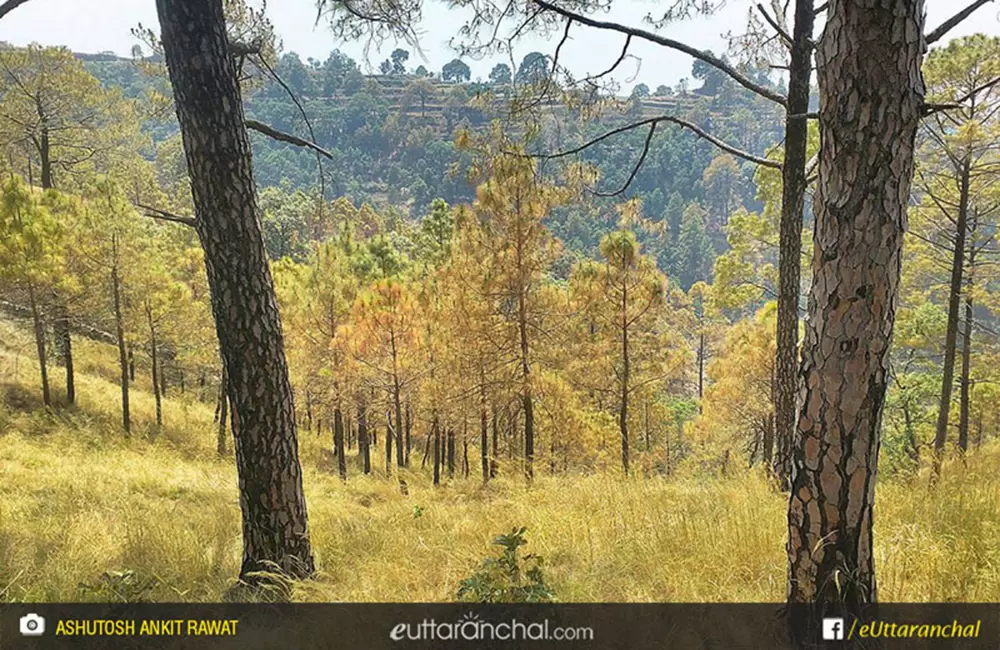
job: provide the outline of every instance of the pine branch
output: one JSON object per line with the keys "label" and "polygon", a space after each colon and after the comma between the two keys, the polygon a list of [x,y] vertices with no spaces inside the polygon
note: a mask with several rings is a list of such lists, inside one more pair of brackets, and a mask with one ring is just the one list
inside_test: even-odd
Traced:
{"label": "pine branch", "polygon": [[972,13],[992,0],[976,0],[940,25],[940,26],[926,35],[926,44],[929,45],[935,43],[948,33],[952,29],[969,17]]}
{"label": "pine branch", "polygon": [[0,18],[2,18],[7,14],[17,8],[23,4],[29,1],[27,0],[8,0],[0,5]]}
{"label": "pine branch", "polygon": [[311,149],[331,160],[335,158],[330,152],[316,144],[293,135],[282,132],[255,120],[246,119],[246,128],[256,131],[274,139],[301,147]]}
{"label": "pine branch", "polygon": [[552,12],[584,25],[600,29],[613,31],[637,37],[659,45],[680,51],[692,57],[711,65],[729,76],[739,84],[757,94],[783,106],[787,106],[787,99],[782,95],[752,81],[723,60],[707,52],[701,51],[681,42],[661,36],[655,33],[612,22],[596,20],[550,3],[546,0],[531,0],[541,9]]}
{"label": "pine branch", "polygon": [[143,215],[154,219],[182,224],[191,227],[196,227],[196,220],[192,217],[176,215],[172,213],[156,208],[139,203],[136,203],[135,206],[143,211]]}
{"label": "pine branch", "polygon": [[527,156],[543,160],[549,160],[561,158],[577,154],[611,137],[645,126],[649,126],[664,122],[668,122],[690,130],[700,137],[722,150],[733,155],[762,166],[780,170],[782,166],[780,162],[757,156],[738,149],[722,141],[691,122],[672,116],[659,116],[639,121],[610,131],[572,149],[552,154],[527,154]]}

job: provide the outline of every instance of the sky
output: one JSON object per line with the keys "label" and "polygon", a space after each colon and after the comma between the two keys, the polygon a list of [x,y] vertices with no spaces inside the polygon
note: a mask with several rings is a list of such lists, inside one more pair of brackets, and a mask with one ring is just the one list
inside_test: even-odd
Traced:
{"label": "sky", "polygon": [[[129,33],[137,24],[158,28],[155,0],[31,0],[0,20],[0,40],[16,44],[64,45],[75,51],[89,53],[111,51],[126,57],[137,40]],[[353,57],[365,71],[372,72],[396,45],[390,43],[366,56],[363,43],[335,41],[326,23],[316,24],[315,0],[268,0],[268,13],[286,50],[298,53],[304,61],[309,57],[324,60],[335,47]],[[630,60],[623,64],[616,80],[626,89],[642,81],[653,88],[660,84],[675,85],[681,78],[690,77],[692,60],[684,54],[636,40],[630,50],[640,61]],[[726,50],[725,32],[739,32],[746,23],[747,12],[758,0],[727,0],[723,9],[714,15],[674,23],[659,33],[720,54]],[[437,71],[457,54],[448,44],[464,21],[461,13],[447,8],[442,0],[427,0],[420,29],[420,46],[426,57],[425,62],[413,51],[407,65],[414,67],[423,63],[428,69]],[[559,59],[578,77],[604,71],[618,57],[625,37],[575,25]],[[979,32],[1000,36],[1000,7],[988,4],[949,34],[949,38]],[[613,10],[603,18],[641,27],[644,16],[658,8],[655,0],[618,0]],[[928,29],[936,26],[966,4],[968,0],[926,0]],[[533,49],[551,55],[561,34],[547,40],[535,35],[521,41],[514,52],[515,63]],[[466,60],[472,70],[472,78],[486,78],[498,59],[480,61]]]}

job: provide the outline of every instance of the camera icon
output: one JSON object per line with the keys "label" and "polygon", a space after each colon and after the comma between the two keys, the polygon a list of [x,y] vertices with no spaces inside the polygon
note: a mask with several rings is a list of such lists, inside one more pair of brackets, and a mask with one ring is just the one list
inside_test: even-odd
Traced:
{"label": "camera icon", "polygon": [[21,636],[41,636],[45,631],[45,618],[34,613],[29,613],[19,619]]}

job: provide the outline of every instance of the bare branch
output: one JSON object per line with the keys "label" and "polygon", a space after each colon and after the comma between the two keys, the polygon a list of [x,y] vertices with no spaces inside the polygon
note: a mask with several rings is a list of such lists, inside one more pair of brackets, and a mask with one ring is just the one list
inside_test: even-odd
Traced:
{"label": "bare branch", "polygon": [[926,44],[929,45],[935,43],[948,33],[952,29],[962,22],[978,9],[993,0],[976,0],[940,25],[940,26],[926,35]]}
{"label": "bare branch", "polygon": [[18,7],[27,2],[29,0],[8,0],[0,5],[0,18],[3,18],[7,14]]}
{"label": "bare branch", "polygon": [[989,81],[973,89],[952,103],[942,104],[924,104],[923,110],[925,115],[929,115],[943,111],[964,108],[963,104],[977,95],[981,92],[987,90],[1000,83],[1000,77],[995,77]]}
{"label": "bare branch", "polygon": [[599,21],[552,4],[544,0],[532,0],[538,7],[557,14],[569,19],[594,28],[613,31],[637,37],[659,45],[683,52],[720,70],[744,87],[783,106],[787,106],[787,100],[784,96],[750,80],[726,62],[706,52],[698,50],[688,45],[659,35],[651,32],[608,21]]}
{"label": "bare branch", "polygon": [[135,206],[144,211],[143,216],[170,222],[179,223],[191,227],[195,227],[196,221],[193,217],[181,216],[156,208],[139,203],[136,203]]}
{"label": "bare branch", "polygon": [[620,195],[624,193],[632,183],[639,171],[649,151],[651,142],[656,130],[657,122],[650,123],[649,131],[645,140],[641,154],[637,162],[634,166],[629,176],[621,188],[613,192],[607,193],[595,191],[594,194],[600,197],[612,197]]}
{"label": "bare branch", "polygon": [[758,3],[756,6],[758,10],[762,15],[767,23],[779,34],[788,46],[793,45],[793,40],[786,30],[781,27],[774,18],[773,19],[762,4]]}
{"label": "bare branch", "polygon": [[824,2],[824,3],[817,7],[815,9],[814,13],[817,15],[825,11],[829,8],[829,2]]}
{"label": "bare branch", "polygon": [[672,116],[659,116],[633,123],[610,131],[579,146],[569,150],[552,154],[525,154],[529,157],[545,160],[559,159],[579,153],[611,137],[645,126],[654,125],[663,122],[669,122],[690,130],[700,137],[726,152],[759,165],[779,170],[783,167],[780,162],[757,156],[738,149],[720,140],[696,125],[686,120]]}
{"label": "bare branch", "polygon": [[316,144],[293,135],[282,132],[255,120],[246,119],[246,128],[256,131],[274,139],[291,144],[313,150],[331,160],[335,159],[330,152]]}

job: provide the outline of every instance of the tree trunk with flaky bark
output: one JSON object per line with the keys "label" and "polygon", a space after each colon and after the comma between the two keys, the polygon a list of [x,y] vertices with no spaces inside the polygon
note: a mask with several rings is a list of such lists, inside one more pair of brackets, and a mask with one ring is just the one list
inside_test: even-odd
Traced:
{"label": "tree trunk with flaky bark", "polygon": [[934,453],[931,478],[935,480],[939,477],[946,444],[950,418],[960,313],[969,209],[971,170],[971,160],[966,156],[962,163],[959,182],[960,193],[949,288],[948,315],[942,373],[942,381],[934,445]]}
{"label": "tree trunk with flaky bark", "polygon": [[815,640],[821,615],[846,610],[853,611],[877,599],[872,546],[872,515],[881,419],[888,379],[888,362],[900,276],[901,252],[913,171],[915,135],[921,115],[924,91],[920,67],[925,46],[923,0],[838,0],[831,3],[825,31],[817,50],[820,103],[821,148],[812,282],[802,364],[803,396],[793,454],[793,476],[788,519],[789,602],[812,603],[815,616],[797,616],[792,629],[802,640]]}
{"label": "tree trunk with flaky bark", "polygon": [[774,468],[784,488],[788,489],[791,473],[791,452],[794,440],[796,413],[798,332],[801,265],[801,244],[806,181],[808,126],[805,117],[809,110],[810,86],[813,47],[812,38],[815,19],[814,0],[796,0],[789,75],[788,100],[785,128],[785,147],[782,174],[783,188],[781,217],[779,227],[779,268],[776,331],[775,415],[774,422],[778,451]]}
{"label": "tree trunk with flaky bark", "polygon": [[217,432],[217,452],[219,456],[224,456],[227,454],[226,435],[226,427],[229,416],[228,407],[228,393],[227,389],[228,381],[224,363],[220,383],[219,406],[219,420]]}
{"label": "tree trunk with flaky bark", "polygon": [[221,0],[156,0],[163,45],[182,135],[196,213],[196,230],[203,247],[217,333],[228,376],[228,392],[233,412],[235,446],[243,523],[243,557],[240,577],[253,580],[253,572],[277,567],[291,576],[308,576],[314,571],[299,458],[294,407],[274,286],[263,244],[249,142],[235,67],[229,52]]}

